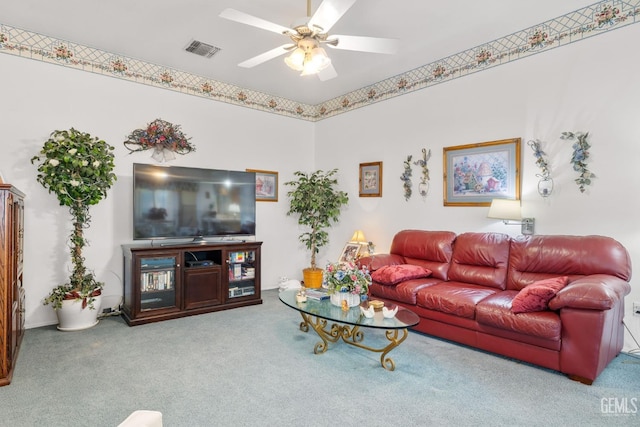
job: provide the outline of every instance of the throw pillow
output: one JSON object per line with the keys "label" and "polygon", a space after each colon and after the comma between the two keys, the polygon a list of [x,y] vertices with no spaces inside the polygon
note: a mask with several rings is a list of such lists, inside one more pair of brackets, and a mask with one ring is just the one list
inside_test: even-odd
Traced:
{"label": "throw pillow", "polygon": [[432,271],[421,266],[409,264],[403,264],[401,265],[391,265],[385,266],[373,272],[371,276],[374,281],[386,285],[395,285],[403,281],[414,279],[427,277],[431,275]]}
{"label": "throw pillow", "polygon": [[537,281],[527,286],[518,293],[514,298],[512,302],[512,313],[523,313],[547,310],[549,301],[555,296],[557,292],[567,285],[568,281],[568,276],[563,276]]}

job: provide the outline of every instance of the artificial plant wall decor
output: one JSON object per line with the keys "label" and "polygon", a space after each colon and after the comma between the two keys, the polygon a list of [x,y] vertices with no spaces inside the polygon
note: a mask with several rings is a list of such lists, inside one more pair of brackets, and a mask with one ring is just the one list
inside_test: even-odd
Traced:
{"label": "artificial plant wall decor", "polygon": [[536,165],[540,168],[541,172],[535,176],[539,178],[538,187],[538,192],[542,197],[546,197],[550,196],[553,190],[554,183],[550,173],[549,165],[545,157],[546,153],[541,148],[541,142],[537,139],[528,141],[527,143],[532,149],[536,158]]}
{"label": "artificial plant wall decor", "polygon": [[183,155],[195,150],[195,146],[188,141],[192,138],[187,138],[180,129],[180,125],[175,125],[164,120],[160,119],[156,119],[147,125],[146,129],[136,129],[129,135],[124,143],[125,147],[131,152],[143,151],[153,149],[152,158],[159,162],[167,161],[175,159],[175,153]]}
{"label": "artificial plant wall decor", "polygon": [[403,181],[404,195],[405,200],[408,201],[412,194],[412,184],[411,180],[412,172],[411,165],[412,155],[408,155],[406,160],[404,162],[404,171],[400,178]]}
{"label": "artificial plant wall decor", "polygon": [[431,150],[427,151],[424,147],[422,150],[422,159],[414,162],[414,164],[420,166],[422,170],[419,186],[419,192],[424,201],[428,193],[429,187],[429,172],[427,163],[431,156]]}
{"label": "artificial plant wall decor", "polygon": [[583,194],[586,190],[586,186],[592,184],[591,179],[596,177],[587,167],[587,161],[589,157],[589,149],[591,146],[588,141],[589,132],[584,133],[582,132],[563,132],[561,135],[561,139],[575,141],[572,147],[573,151],[572,157],[570,161],[573,166],[574,171],[579,172],[579,176],[574,180]]}

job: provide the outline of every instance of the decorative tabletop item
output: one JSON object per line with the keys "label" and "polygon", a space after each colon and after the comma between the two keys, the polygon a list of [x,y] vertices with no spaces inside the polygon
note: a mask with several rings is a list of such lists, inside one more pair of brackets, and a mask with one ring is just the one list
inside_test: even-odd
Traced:
{"label": "decorative tabletop item", "polygon": [[371,277],[369,273],[366,269],[360,269],[353,263],[329,263],[324,271],[324,283],[327,287],[331,302],[335,305],[342,306],[342,301],[346,301],[349,307],[355,307],[359,305],[363,296],[367,295],[369,286],[371,282]]}
{"label": "decorative tabletop item", "polygon": [[386,318],[394,318],[398,310],[398,306],[397,306],[392,309],[388,309],[387,307],[383,307],[382,309],[383,317]]}
{"label": "decorative tabletop item", "polygon": [[146,129],[136,129],[129,135],[124,143],[125,147],[132,152],[143,151],[153,149],[153,153],[151,157],[158,162],[169,161],[175,159],[175,153],[182,155],[195,151],[195,147],[189,142],[190,138],[187,138],[180,129],[180,125],[175,125],[161,119],[156,119],[147,125]]}
{"label": "decorative tabletop item", "polygon": [[586,189],[585,186],[591,185],[591,179],[597,176],[588,170],[586,162],[587,162],[589,155],[588,149],[591,147],[587,139],[590,133],[575,132],[563,132],[561,135],[561,139],[570,140],[576,140],[572,147],[574,151],[571,160],[574,171],[581,173],[578,178],[574,180],[579,187],[580,192],[584,193]]}
{"label": "decorative tabletop item", "polygon": [[429,186],[429,172],[428,168],[427,163],[431,156],[431,150],[427,151],[424,147],[422,150],[422,159],[414,162],[414,164],[420,166],[422,170],[421,179],[418,188],[420,194],[424,200],[428,194]]}
{"label": "decorative tabletop item", "polygon": [[410,198],[412,193],[412,188],[411,190],[412,184],[411,180],[412,172],[411,165],[412,155],[408,155],[407,160],[403,162],[404,164],[404,171],[400,178],[403,182],[404,193],[404,197],[407,202]]}
{"label": "decorative tabletop item", "polygon": [[538,193],[543,197],[547,197],[552,194],[554,183],[551,177],[548,163],[544,157],[546,154],[541,148],[541,142],[537,139],[528,141],[527,143],[532,149],[536,158],[536,163],[541,170],[541,174],[536,174],[536,177],[540,178],[538,185]]}

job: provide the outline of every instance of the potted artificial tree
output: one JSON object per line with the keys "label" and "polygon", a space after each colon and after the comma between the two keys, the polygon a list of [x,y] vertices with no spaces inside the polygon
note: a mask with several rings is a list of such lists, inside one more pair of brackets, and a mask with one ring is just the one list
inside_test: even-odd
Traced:
{"label": "potted artificial tree", "polygon": [[332,222],[337,222],[339,217],[341,207],[349,202],[347,193],[336,189],[337,181],[333,176],[337,173],[337,169],[326,172],[319,170],[309,174],[298,171],[294,173],[296,180],[284,183],[294,188],[286,194],[290,199],[290,208],[286,215],[299,214],[298,224],[308,228],[308,230],[300,235],[299,239],[311,253],[311,266],[303,270],[305,287],[318,288],[322,285],[323,269],[316,266],[316,256],[320,248],[328,244],[329,240],[326,229],[330,227]]}
{"label": "potted artificial tree", "polygon": [[112,171],[114,167],[114,148],[102,140],[71,128],[70,130],[54,131],[45,142],[39,154],[30,159],[32,164],[38,163],[37,181],[50,192],[56,195],[61,206],[68,206],[72,219],[72,231],[69,238],[71,260],[73,267],[69,281],[54,288],[43,303],[52,305],[58,316],[59,330],[80,330],[95,326],[100,307],[102,285],[85,266],[82,251],[87,244],[84,234],[90,223],[89,208],[105,198],[116,177]]}

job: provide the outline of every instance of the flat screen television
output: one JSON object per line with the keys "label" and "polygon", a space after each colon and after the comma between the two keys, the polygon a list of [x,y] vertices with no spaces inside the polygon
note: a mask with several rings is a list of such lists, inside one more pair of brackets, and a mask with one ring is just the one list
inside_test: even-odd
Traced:
{"label": "flat screen television", "polygon": [[255,191],[255,173],[251,172],[183,167],[169,167],[145,164],[133,164],[133,232],[135,240],[154,239],[184,239],[203,240],[207,238],[219,238],[231,236],[248,236],[255,235],[256,212]]}

